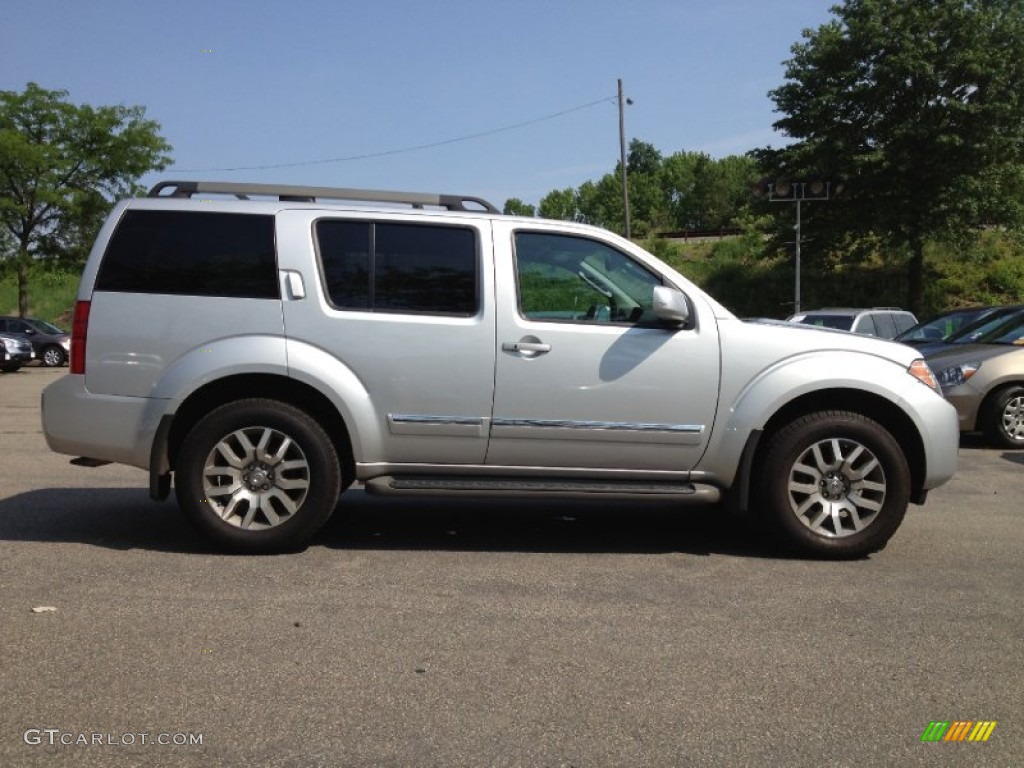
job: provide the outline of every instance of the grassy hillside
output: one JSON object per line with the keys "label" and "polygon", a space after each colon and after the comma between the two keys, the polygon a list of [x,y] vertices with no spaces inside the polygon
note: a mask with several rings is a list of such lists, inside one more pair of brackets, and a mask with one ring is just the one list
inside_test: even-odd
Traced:
{"label": "grassy hillside", "polygon": [[[793,312],[794,274],[792,253],[766,253],[764,240],[754,232],[709,243],[685,244],[648,240],[644,246],[702,287],[737,315],[784,318]],[[974,241],[960,246],[933,244],[926,249],[925,305],[919,315],[923,318],[948,308],[977,305],[1024,303],[1024,236],[996,229],[980,233]],[[905,260],[897,254],[876,254],[863,261],[854,261],[832,253],[823,258],[806,248],[801,273],[801,302],[803,310],[832,306],[906,306],[907,287]]]}
{"label": "grassy hillside", "polygon": [[[36,267],[31,270],[29,278],[29,316],[53,322],[64,328],[70,327],[70,314],[76,297],[80,274],[76,272],[44,269]],[[16,272],[11,267],[0,279],[0,315],[18,315],[18,287]]]}

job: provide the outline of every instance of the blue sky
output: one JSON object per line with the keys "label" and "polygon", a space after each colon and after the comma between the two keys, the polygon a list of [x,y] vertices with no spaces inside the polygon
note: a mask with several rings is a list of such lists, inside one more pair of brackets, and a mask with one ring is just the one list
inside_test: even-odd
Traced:
{"label": "blue sky", "polygon": [[[144,105],[173,147],[174,169],[144,178],[147,185],[161,178],[218,179],[445,192],[482,196],[501,206],[509,196],[535,203],[551,189],[575,186],[613,170],[618,155],[617,77],[634,103],[626,109],[626,137],[649,141],[663,153],[699,150],[718,157],[786,140],[770,128],[777,118],[766,92],[782,83],[784,62],[803,29],[826,23],[833,0],[491,0],[431,2],[400,0],[249,2],[25,0],[5,3],[0,49],[0,90],[20,90],[31,80],[46,88],[67,90],[73,103]],[[289,164],[368,155],[379,156],[287,167],[226,171],[217,169]]]}

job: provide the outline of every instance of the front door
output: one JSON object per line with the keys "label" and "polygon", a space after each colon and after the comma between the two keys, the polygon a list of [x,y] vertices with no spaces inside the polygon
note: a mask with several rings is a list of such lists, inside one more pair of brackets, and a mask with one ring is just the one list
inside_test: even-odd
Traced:
{"label": "front door", "polygon": [[497,300],[497,334],[495,396],[487,461],[489,465],[546,468],[565,467],[685,472],[695,465],[706,448],[717,405],[719,381],[718,335],[711,309],[697,297],[690,297],[693,324],[678,330],[659,323],[652,310],[653,287],[668,282],[622,247],[587,234],[571,235],[539,223],[525,230],[497,220],[494,229]]}

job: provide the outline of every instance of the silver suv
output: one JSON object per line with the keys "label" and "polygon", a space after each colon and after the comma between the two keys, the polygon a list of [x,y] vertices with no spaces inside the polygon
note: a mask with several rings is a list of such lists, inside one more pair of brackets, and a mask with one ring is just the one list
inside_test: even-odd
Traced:
{"label": "silver suv", "polygon": [[762,518],[796,550],[813,556],[856,557],[881,549],[898,528],[908,506],[954,475],[958,441],[957,416],[914,349],[885,341],[794,326],[745,324],[677,272],[628,241],[604,230],[575,223],[506,216],[476,197],[207,182],[163,182],[145,198],[118,203],[99,234],[84,271],[75,309],[70,371],[43,393],[43,426],[50,447],[89,467],[116,461],[148,470],[152,498],[166,499],[173,483],[179,505],[192,522],[224,547],[252,553],[302,547],[330,517],[343,490],[359,480],[371,494],[449,494],[675,500],[681,505],[725,502],[728,509]]}
{"label": "silver suv", "polygon": [[875,307],[873,308],[828,308],[795,314],[787,318],[787,322],[797,323],[841,330],[888,339],[892,339],[916,325],[918,320],[911,312],[895,307]]}

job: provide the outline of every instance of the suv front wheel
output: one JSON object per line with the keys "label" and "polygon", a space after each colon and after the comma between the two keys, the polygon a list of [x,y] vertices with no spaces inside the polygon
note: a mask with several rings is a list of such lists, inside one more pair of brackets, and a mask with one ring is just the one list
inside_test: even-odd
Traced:
{"label": "suv front wheel", "polygon": [[909,503],[910,473],[906,458],[893,436],[876,422],[858,413],[842,411],[822,411],[805,415],[782,428],[768,440],[761,475],[761,489],[765,492],[766,510],[776,530],[789,545],[802,554],[821,557],[844,558],[862,557],[883,548],[901,523]]}
{"label": "suv front wheel", "polygon": [[259,553],[295,550],[309,540],[331,516],[341,491],[341,477],[337,453],[328,435],[308,414],[286,403],[265,399],[249,399],[223,405],[205,416],[193,427],[182,444],[176,464],[175,490],[180,508],[192,523],[222,546],[233,551]]}

